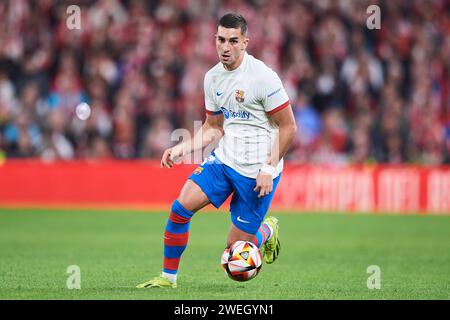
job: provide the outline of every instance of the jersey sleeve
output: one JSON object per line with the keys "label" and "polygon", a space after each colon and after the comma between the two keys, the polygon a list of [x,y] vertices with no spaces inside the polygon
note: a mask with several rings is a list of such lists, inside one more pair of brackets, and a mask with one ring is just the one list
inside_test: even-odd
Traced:
{"label": "jersey sleeve", "polygon": [[212,82],[207,73],[204,78],[204,87],[205,107],[206,113],[210,115],[216,115],[221,113],[221,111],[218,107],[214,99],[213,93]]}
{"label": "jersey sleeve", "polygon": [[265,112],[268,114],[273,114],[283,109],[289,105],[289,98],[278,75],[275,72],[271,71],[268,75],[264,77],[262,86],[261,87],[262,91],[261,96]]}

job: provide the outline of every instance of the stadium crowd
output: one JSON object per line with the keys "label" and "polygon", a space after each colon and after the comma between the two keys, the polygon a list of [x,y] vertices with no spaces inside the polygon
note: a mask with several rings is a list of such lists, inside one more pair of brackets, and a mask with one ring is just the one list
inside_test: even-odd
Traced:
{"label": "stadium crowd", "polygon": [[[62,1],[50,0],[2,0],[0,4],[0,153],[7,157],[39,157],[46,160],[85,158],[159,158],[164,149],[172,145],[171,134],[176,127],[194,130],[194,120],[204,120],[203,78],[206,71],[218,62],[213,41],[217,20],[221,15],[232,11],[242,13],[249,23],[249,53],[262,60],[279,74],[290,97],[299,131],[288,157],[292,161],[336,164],[357,163],[408,163],[437,164],[450,163],[450,2],[445,0],[426,1],[416,0],[376,1],[330,0],[259,0],[247,1],[169,0],[165,1],[135,0]],[[65,23],[69,15],[65,9],[75,2],[81,9],[81,30],[70,30]],[[369,30],[365,22],[370,15],[365,9],[374,3],[381,8],[381,30]],[[86,101],[93,111],[85,122],[75,116],[75,106]]]}

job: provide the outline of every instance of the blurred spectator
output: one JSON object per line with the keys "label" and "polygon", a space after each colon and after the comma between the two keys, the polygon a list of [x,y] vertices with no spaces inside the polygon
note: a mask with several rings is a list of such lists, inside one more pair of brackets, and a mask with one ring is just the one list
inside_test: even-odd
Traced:
{"label": "blurred spectator", "polygon": [[144,138],[144,144],[141,150],[140,157],[147,158],[160,158],[165,150],[171,146],[171,134],[174,129],[170,122],[164,117],[159,117],[154,120],[154,124],[149,128]]}
{"label": "blurred spectator", "polygon": [[373,57],[363,48],[357,48],[355,51],[355,55],[349,56],[344,62],[341,72],[341,78],[348,87],[351,94],[368,94],[371,92],[378,92],[383,83],[383,77],[381,65],[378,60]]}
{"label": "blurred spectator", "polygon": [[402,101],[399,97],[396,92],[386,88],[382,101],[378,117],[375,121],[372,134],[374,146],[375,158],[378,162],[385,163],[401,163],[406,161],[407,152],[408,150],[409,132],[410,130],[407,117],[405,116]]}
{"label": "blurred spectator", "polygon": [[63,112],[61,109],[53,110],[49,115],[49,128],[43,132],[43,139],[40,152],[42,159],[49,161],[57,159],[69,160],[74,158],[74,151],[73,147],[70,142],[65,135],[65,120]]}
{"label": "blurred spectator", "polygon": [[110,150],[110,147],[106,139],[99,136],[95,136],[90,140],[90,144],[85,155],[86,158],[93,159],[108,159],[112,157],[112,154]]}
{"label": "blurred spectator", "polygon": [[[164,149],[171,145],[170,136],[173,130],[180,127],[194,131],[194,121],[204,120],[203,91],[203,78],[206,71],[217,63],[214,41],[217,19],[229,11],[242,12],[249,24],[249,53],[262,60],[279,73],[290,97],[299,130],[288,158],[292,161],[342,164],[375,162],[384,163],[421,163],[435,165],[450,162],[450,1],[401,0],[397,1],[363,0],[359,1],[259,0],[236,1],[180,0],[163,1],[119,0],[76,1],[81,9],[81,30],[69,30],[66,25],[67,8],[74,1],[62,0],[0,0],[0,147],[8,157],[41,157],[45,159],[106,158],[158,158]],[[382,14],[381,30],[366,29],[366,8],[373,4],[380,6]],[[75,117],[75,107],[83,101],[91,106],[91,115],[86,121]]]}
{"label": "blurred spectator", "polygon": [[27,110],[16,115],[10,122],[6,124],[3,132],[6,149],[9,155],[13,157],[28,157],[35,156],[41,145],[42,139],[41,130],[37,124],[33,120],[29,112]]}
{"label": "blurred spectator", "polygon": [[310,103],[310,98],[305,94],[299,91],[296,102],[292,104],[295,118],[297,126],[298,126],[297,135],[294,140],[292,150],[289,159],[294,159],[300,162],[309,162],[311,154],[314,154],[314,148],[316,147],[321,133],[322,127],[320,116]]}
{"label": "blurred spectator", "polygon": [[84,92],[82,80],[78,68],[75,56],[71,53],[65,51],[61,56],[56,73],[51,86],[49,97],[49,104],[51,109],[61,108],[64,114],[67,118],[73,115],[74,109],[75,106],[82,102],[86,102],[87,98]]}
{"label": "blurred spectator", "polygon": [[5,123],[7,119],[12,111],[14,107],[16,102],[15,95],[15,90],[14,85],[7,75],[4,71],[0,70],[0,126]]}
{"label": "blurred spectator", "polygon": [[351,162],[357,164],[370,163],[374,162],[373,149],[373,142],[371,138],[372,116],[368,109],[359,111],[355,118],[353,122],[353,127],[351,130],[350,144],[351,152]]}
{"label": "blurred spectator", "polygon": [[328,164],[336,164],[338,165],[348,163],[348,157],[347,153],[349,145],[349,134],[348,127],[341,108],[334,107],[336,108],[331,108],[326,111],[323,116],[323,129],[319,138],[318,144],[311,160],[315,163]]}

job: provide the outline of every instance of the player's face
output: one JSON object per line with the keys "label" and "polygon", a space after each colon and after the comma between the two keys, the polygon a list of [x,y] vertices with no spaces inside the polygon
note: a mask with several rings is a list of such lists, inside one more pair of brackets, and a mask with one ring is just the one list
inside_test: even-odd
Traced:
{"label": "player's face", "polygon": [[219,25],[218,30],[216,37],[216,48],[220,61],[224,66],[228,70],[233,70],[239,66],[242,61],[244,54],[246,48],[248,44],[248,38],[241,34],[241,28],[225,28]]}

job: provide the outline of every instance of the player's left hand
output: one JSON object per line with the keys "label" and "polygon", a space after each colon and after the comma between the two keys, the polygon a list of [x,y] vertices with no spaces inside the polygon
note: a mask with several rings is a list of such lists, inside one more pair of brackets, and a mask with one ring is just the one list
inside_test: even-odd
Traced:
{"label": "player's left hand", "polygon": [[264,172],[259,172],[259,173],[256,179],[256,186],[254,189],[255,192],[259,192],[258,198],[260,198],[271,193],[269,192],[272,192],[273,186],[273,180],[272,175],[269,174]]}

